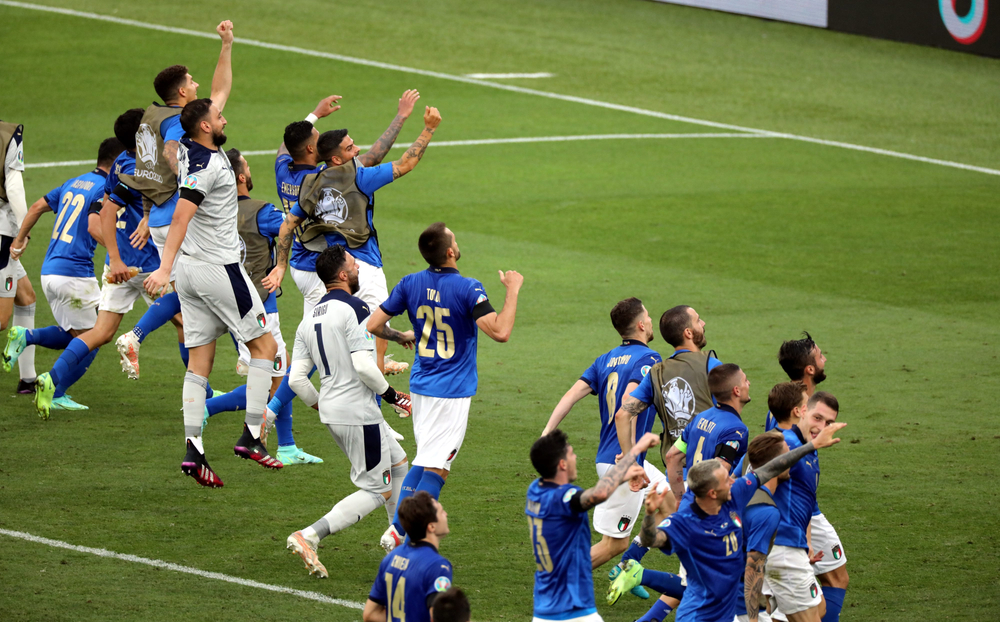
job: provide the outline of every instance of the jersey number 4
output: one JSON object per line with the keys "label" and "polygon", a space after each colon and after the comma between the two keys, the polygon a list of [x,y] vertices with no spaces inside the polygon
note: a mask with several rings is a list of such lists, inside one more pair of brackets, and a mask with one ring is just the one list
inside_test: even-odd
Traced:
{"label": "jersey number 4", "polygon": [[393,575],[386,571],[385,576],[386,588],[387,592],[386,596],[386,600],[389,606],[388,617],[390,621],[397,620],[400,622],[405,622],[404,600],[405,596],[405,577],[400,576],[394,590],[393,585]]}
{"label": "jersey number 4", "polygon": [[[418,320],[424,320],[422,332],[417,347],[418,355],[422,357],[431,358],[436,355],[443,359],[451,359],[455,353],[455,341],[453,329],[446,323],[445,318],[450,317],[450,310],[446,308],[433,308],[427,305],[423,305],[417,308],[416,316]],[[437,328],[436,337],[436,352],[427,347],[435,327]]]}
{"label": "jersey number 4", "polygon": [[[74,237],[67,233],[73,226],[85,206],[86,200],[84,195],[68,192],[63,195],[61,201],[60,214],[53,229],[52,238],[68,243],[72,243]],[[72,213],[63,227],[63,222],[71,206],[73,207]]]}

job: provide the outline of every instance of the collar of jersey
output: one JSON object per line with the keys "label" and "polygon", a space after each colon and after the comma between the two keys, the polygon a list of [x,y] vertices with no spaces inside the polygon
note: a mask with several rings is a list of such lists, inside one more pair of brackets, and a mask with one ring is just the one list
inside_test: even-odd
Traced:
{"label": "collar of jersey", "polygon": [[307,164],[300,164],[290,163],[287,168],[291,171],[311,171],[322,170],[325,166],[322,164],[313,165]]}
{"label": "collar of jersey", "polygon": [[348,299],[354,297],[346,291],[339,289],[332,289],[320,300],[320,304],[327,301],[332,300],[339,300],[344,301]]}
{"label": "collar of jersey", "polygon": [[456,268],[438,267],[432,267],[434,266],[428,268],[428,271],[436,273],[453,273],[458,274],[459,272]]}
{"label": "collar of jersey", "polygon": [[238,195],[238,201],[247,200],[251,199],[251,197],[247,195]]}
{"label": "collar of jersey", "polygon": [[106,178],[108,177],[108,173],[98,168],[95,168],[91,173],[96,174]]}
{"label": "collar of jersey", "polygon": [[432,544],[424,540],[415,542],[411,541],[409,543],[410,548],[414,548],[422,546],[426,546],[431,548],[436,551],[439,549]]}
{"label": "collar of jersey", "polygon": [[213,150],[202,145],[196,142],[189,138],[183,137],[180,142],[184,145],[190,150],[202,149],[211,153],[218,153],[218,149]]}
{"label": "collar of jersey", "polygon": [[799,425],[794,425],[791,429],[799,439],[804,446],[807,442],[798,426]]}
{"label": "collar of jersey", "polygon": [[723,410],[732,414],[741,420],[742,420],[740,414],[736,412],[734,408],[727,404],[720,404],[715,407],[719,410]]}
{"label": "collar of jersey", "polygon": [[638,340],[632,339],[624,339],[622,342],[622,346],[626,346],[635,345],[645,346],[646,344]]}
{"label": "collar of jersey", "polygon": [[182,107],[177,105],[173,105],[161,104],[157,102],[154,101],[153,104],[154,106],[161,107],[173,108],[182,109]]}

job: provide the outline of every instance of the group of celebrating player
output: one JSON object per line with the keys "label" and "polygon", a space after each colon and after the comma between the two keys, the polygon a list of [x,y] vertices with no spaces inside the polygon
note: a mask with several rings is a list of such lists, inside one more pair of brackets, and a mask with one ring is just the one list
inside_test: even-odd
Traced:
{"label": "group of celebrating player", "polygon": [[[386,552],[363,614],[365,621],[468,620],[468,606],[437,547],[448,531],[447,516],[438,499],[464,438],[477,379],[476,358],[478,330],[500,343],[511,338],[522,279],[518,272],[499,272],[506,294],[501,312],[494,310],[481,283],[458,273],[459,250],[454,233],[439,221],[421,233],[417,246],[429,269],[406,276],[388,293],[374,221],[374,193],[416,167],[442,118],[435,108],[425,107],[423,132],[398,161],[382,163],[420,96],[407,90],[386,133],[363,155],[345,129],[319,133],[314,123],[340,108],[337,96],[326,97],[306,119],[288,125],[274,166],[280,207],[250,197],[254,185],[247,160],[235,149],[224,151],[226,120],[222,114],[232,86],[232,23],[216,27],[223,43],[209,98],[197,98],[198,84],[181,64],[166,68],[153,81],[162,104],[127,110],[114,121],[114,137],[100,143],[96,170],[73,178],[27,207],[22,179],[22,126],[0,122],[0,240],[0,327],[8,332],[2,368],[20,367],[19,393],[30,393],[43,420],[55,409],[87,409],[66,395],[141,296],[150,307],[136,326],[115,340],[125,373],[137,380],[141,342],[168,321],[176,326],[185,373],[182,392],[186,452],[180,468],[204,487],[224,485],[205,457],[202,433],[209,416],[225,411],[247,411],[234,453],[270,469],[322,461],[295,446],[290,413],[294,395],[315,409],[351,463],[351,481],[359,488],[312,525],[291,534],[286,541],[313,575],[328,575],[316,552],[320,541],[384,505],[390,524],[380,542]],[[823,354],[810,337],[782,344],[778,359],[791,380],[770,390],[768,431],[751,440],[742,417],[751,386],[742,370],[705,352],[705,323],[692,308],[680,305],[662,314],[658,330],[675,351],[667,360],[649,347],[654,325],[641,301],[632,297],[615,305],[610,318],[623,343],[595,361],[559,402],[529,456],[540,476],[529,488],[526,509],[536,561],[534,616],[540,620],[597,620],[591,570],[623,554],[610,573],[609,603],[628,592],[647,598],[646,586],[663,594],[641,621],[661,621],[676,607],[678,620],[730,622],[733,618],[825,622],[838,619],[847,583],[843,547],[816,503],[819,468],[816,450],[836,443],[838,400],[815,387],[825,378]],[[588,491],[575,486],[577,457],[558,425],[579,400],[597,393],[602,428],[596,458],[599,483]],[[39,279],[58,325],[34,329],[35,293],[20,260],[38,218],[49,210],[57,216]],[[247,384],[222,395],[209,386],[217,338],[230,332]],[[288,264],[305,303],[290,359],[282,339],[276,299]],[[388,340],[416,350],[409,395],[393,390],[384,376],[407,368],[385,355]],[[411,463],[382,414],[381,400],[413,420],[417,453]],[[644,568],[639,562],[650,547],[676,554],[682,562],[680,576]],[[51,370],[35,376],[34,346],[64,350]],[[96,280],[92,261],[97,243],[107,248],[102,287]],[[666,476],[644,458],[660,441]],[[392,330],[389,319],[406,312],[414,331]],[[592,546],[586,511],[592,507],[601,541]],[[279,437],[276,457],[265,446],[271,425]],[[629,540],[643,504],[646,511],[639,537]],[[664,424],[662,438],[650,433],[657,418]],[[309,378],[320,374],[319,392]]]}

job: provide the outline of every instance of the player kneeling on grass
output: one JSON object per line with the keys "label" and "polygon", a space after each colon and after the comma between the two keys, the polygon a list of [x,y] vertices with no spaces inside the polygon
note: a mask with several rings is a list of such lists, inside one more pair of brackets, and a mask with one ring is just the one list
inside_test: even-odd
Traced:
{"label": "player kneeling on grass", "polygon": [[[310,407],[317,405],[321,419],[351,463],[351,479],[360,490],[339,501],[331,511],[311,526],[288,537],[286,545],[302,558],[310,572],[326,578],[327,571],[317,558],[315,550],[320,540],[355,523],[381,505],[386,505],[389,521],[394,516],[401,485],[408,466],[405,452],[389,431],[375,398],[377,394],[395,407],[409,411],[409,395],[395,391],[385,379],[376,362],[374,337],[364,327],[370,312],[367,303],[354,296],[359,287],[358,264],[342,245],[333,245],[324,250],[316,261],[317,274],[327,287],[327,293],[297,329],[289,381],[291,388]],[[394,333],[389,337],[407,348],[413,348],[414,332]],[[319,369],[321,390],[317,393],[308,376],[314,365]]]}
{"label": "player kneeling on grass", "polygon": [[452,566],[438,551],[441,539],[449,533],[447,514],[440,503],[425,491],[421,491],[399,503],[399,517],[410,539],[404,544],[397,547],[382,560],[363,612],[363,622],[431,622],[430,610],[439,594],[451,588]]}

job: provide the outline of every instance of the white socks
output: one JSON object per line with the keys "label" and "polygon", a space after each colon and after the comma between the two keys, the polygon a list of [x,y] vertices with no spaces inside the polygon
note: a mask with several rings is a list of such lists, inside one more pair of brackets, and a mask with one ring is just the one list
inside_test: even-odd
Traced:
{"label": "white socks", "polygon": [[264,412],[267,404],[271,380],[271,371],[273,362],[262,359],[251,359],[247,376],[246,391],[246,410],[245,421],[253,437],[259,438],[261,424],[264,418]]}
{"label": "white socks", "polygon": [[391,480],[392,490],[390,498],[386,501],[385,506],[388,517],[389,523],[392,523],[395,517],[400,491],[404,480],[408,471],[408,461],[405,461],[397,466],[391,467]]}
{"label": "white socks", "polygon": [[309,528],[320,539],[344,529],[349,526],[358,522],[369,513],[385,503],[385,498],[380,494],[360,490],[339,501],[327,514]]}
{"label": "white socks", "polygon": [[[200,438],[205,415],[206,392],[208,385],[208,379],[188,371],[184,376],[183,391],[183,410],[185,433],[186,437],[196,437]],[[199,439],[198,445],[202,444]],[[203,449],[199,450],[204,453]]]}
{"label": "white socks", "polygon": [[[30,345],[18,357],[19,374],[21,380],[30,381],[36,379],[36,374],[34,365],[35,349],[35,345]],[[14,305],[12,325],[22,327],[28,329],[35,329],[34,320],[36,303],[25,306]]]}

